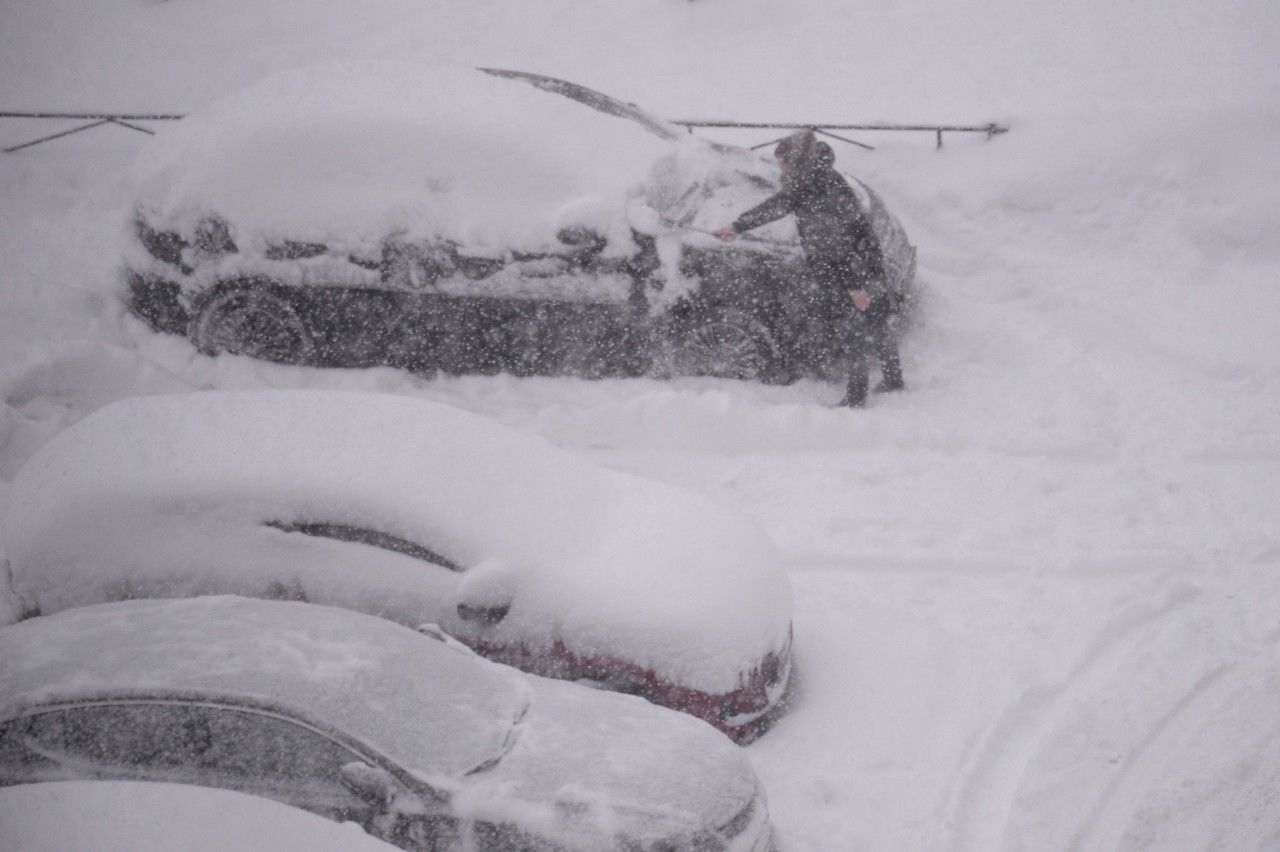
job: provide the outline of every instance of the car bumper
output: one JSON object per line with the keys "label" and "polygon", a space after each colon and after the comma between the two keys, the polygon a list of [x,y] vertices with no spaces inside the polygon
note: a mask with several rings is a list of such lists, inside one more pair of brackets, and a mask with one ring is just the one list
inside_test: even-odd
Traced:
{"label": "car bumper", "polygon": [[459,639],[483,656],[541,676],[587,683],[612,691],[640,696],[656,704],[684,712],[706,721],[739,744],[746,745],[765,733],[785,711],[792,678],[790,634],[780,649],[769,654],[749,672],[742,676],[742,686],[728,693],[709,693],[659,679],[654,673],[627,661],[604,657],[579,655],[558,640],[548,653],[537,653],[525,648],[489,643],[471,636],[457,635]]}

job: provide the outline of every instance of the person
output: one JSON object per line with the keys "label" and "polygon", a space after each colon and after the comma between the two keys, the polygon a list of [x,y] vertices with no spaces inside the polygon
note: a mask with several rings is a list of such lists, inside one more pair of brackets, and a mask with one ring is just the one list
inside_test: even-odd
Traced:
{"label": "person", "polygon": [[896,297],[886,283],[882,250],[870,222],[848,182],[833,168],[834,154],[830,146],[817,140],[811,128],[788,135],[776,146],[774,154],[782,171],[782,190],[737,218],[731,225],[712,232],[719,240],[732,241],[738,234],[794,214],[807,265],[816,284],[819,304],[812,306],[819,315],[831,318],[830,335],[841,339],[834,348],[842,350],[848,359],[848,378],[845,396],[838,404],[853,407],[865,406],[869,381],[869,359],[876,356],[882,373],[876,392],[899,391],[905,388],[897,345],[888,323],[897,308]]}

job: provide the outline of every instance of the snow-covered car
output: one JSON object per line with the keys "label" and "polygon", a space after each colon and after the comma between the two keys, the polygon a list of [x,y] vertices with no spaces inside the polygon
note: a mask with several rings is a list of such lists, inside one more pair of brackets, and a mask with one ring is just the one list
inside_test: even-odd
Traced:
{"label": "snow-covered car", "polygon": [[[143,156],[126,273],[129,306],[155,329],[184,334],[204,353],[232,352],[287,363],[357,366],[387,363],[425,371],[605,374],[698,374],[780,381],[823,372],[833,359],[824,330],[831,319],[814,312],[812,290],[791,221],[761,227],[729,247],[708,235],[778,189],[779,172],[770,155],[702,140],[634,106],[570,82],[514,71],[368,62],[311,67],[270,77],[203,110],[151,142]],[[891,288],[909,297],[916,256],[900,224],[870,187],[850,179],[882,243]]]}
{"label": "snow-covered car", "polygon": [[321,849],[345,852],[394,852],[395,848],[365,833],[354,823],[338,824],[314,814],[264,798],[227,790],[163,782],[94,780],[90,781],[56,781],[0,786],[0,848],[28,852],[76,852],[83,849],[104,852],[160,852],[167,849],[188,852],[316,852]]}
{"label": "snow-covered car", "polygon": [[225,593],[326,603],[378,615],[410,626],[433,622],[485,656],[546,676],[590,681],[690,713],[744,742],[763,732],[780,710],[791,672],[791,589],[775,548],[758,526],[734,509],[692,492],[586,463],[538,439],[444,404],[385,394],[313,390],[171,393],[124,399],[99,409],[51,439],[22,467],[9,490],[3,540],[19,612],[28,616],[112,600]]}
{"label": "snow-covered car", "polygon": [[129,601],[76,609],[0,629],[0,785],[95,779],[174,782],[229,789],[268,798],[336,820],[357,822],[371,834],[402,848],[422,850],[734,850],[764,852],[773,846],[765,796],[744,754],[722,735],[697,720],[634,698],[535,677],[483,660],[460,645],[359,613],[300,603],[211,596],[187,600]]}

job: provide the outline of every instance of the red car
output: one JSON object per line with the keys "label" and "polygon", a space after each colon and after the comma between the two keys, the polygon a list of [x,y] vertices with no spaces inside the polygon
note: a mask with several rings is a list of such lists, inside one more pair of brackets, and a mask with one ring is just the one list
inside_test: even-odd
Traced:
{"label": "red car", "polygon": [[385,394],[277,390],[173,394],[125,399],[99,410],[57,436],[26,463],[11,486],[5,539],[15,594],[27,616],[110,600],[223,593],[304,600],[360,610],[414,626],[432,622],[486,656],[541,675],[587,681],[691,713],[743,742],[757,736],[777,712],[791,676],[791,603],[789,583],[769,538],[743,514],[708,498],[660,483],[589,465],[545,442],[449,406]]}

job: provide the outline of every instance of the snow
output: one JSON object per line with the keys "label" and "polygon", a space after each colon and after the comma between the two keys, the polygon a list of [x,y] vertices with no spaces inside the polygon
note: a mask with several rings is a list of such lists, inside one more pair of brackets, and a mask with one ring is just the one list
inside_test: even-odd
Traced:
{"label": "snow", "polygon": [[471,255],[509,248],[533,252],[557,246],[556,233],[560,228],[589,227],[629,245],[622,200],[644,177],[650,162],[669,152],[673,145],[626,119],[605,115],[560,95],[471,68],[402,62],[324,63],[282,72],[205,107],[139,152],[140,209],[154,228],[189,233],[203,216],[215,215],[228,222],[237,245],[260,254],[270,242],[288,239],[346,244],[366,252],[392,233],[410,241],[429,238],[449,240]]}
{"label": "snow", "polygon": [[[197,388],[316,387],[374,390],[447,402],[526,430],[593,461],[710,493],[754,516],[780,547],[795,593],[795,652],[804,687],[790,716],[746,751],[765,784],[784,849],[1261,848],[1275,845],[1275,694],[1280,427],[1277,159],[1280,10],[1272,0],[1053,3],[1046,0],[918,0],[894,4],[796,0],[783,9],[763,0],[647,0],[626,5],[502,0],[422,8],[409,0],[365,2],[357,14],[338,2],[112,4],[49,0],[11,4],[0,32],[0,98],[11,108],[195,109],[268,73],[326,59],[404,58],[527,69],[583,83],[668,117],[790,121],[1010,123],[1012,132],[989,141],[950,133],[937,153],[931,135],[847,134],[878,146],[873,154],[835,143],[840,165],[879,191],[920,249],[921,315],[903,347],[909,391],[854,414],[826,409],[841,389],[813,381],[779,389],[703,380],[414,379],[387,370],[313,371],[194,356],[182,340],[155,337],[122,315],[112,292],[140,135],[106,127],[2,158],[3,310],[0,365],[56,361],[66,340],[122,347]],[[0,418],[6,474],[101,395],[93,384],[46,407],[36,394]],[[0,126],[7,145],[63,128],[14,122]],[[770,134],[708,130],[708,138],[757,144]]]}
{"label": "snow", "polygon": [[[791,625],[790,590],[771,542],[741,513],[693,492],[589,465],[537,439],[450,406],[393,395],[299,389],[232,392],[171,393],[129,398],[99,409],[55,437],[31,458],[13,482],[4,535],[15,588],[26,610],[46,612],[123,597],[221,592],[270,596],[281,588],[310,601],[352,606],[414,625],[429,622],[476,634],[476,628],[458,621],[457,605],[510,607],[502,623],[479,631],[478,640],[549,654],[557,641],[579,656],[623,659],[668,681],[708,692],[730,692],[765,656],[786,646]],[[462,568],[461,573],[397,553],[282,531],[278,525],[341,524],[388,534],[426,548]]]}
{"label": "snow", "polygon": [[430,642],[413,631],[382,619],[323,606],[212,595],[186,600],[137,600],[74,609],[10,626],[0,633],[0,677],[5,711],[33,703],[67,701],[111,695],[149,695],[159,691],[264,701],[298,712],[371,745],[407,769],[448,777],[458,776],[500,753],[511,727],[530,701],[528,680],[514,670],[489,663],[466,650]]}
{"label": "snow", "polygon": [[383,852],[395,848],[371,837],[354,824],[336,824],[319,816],[260,797],[224,790],[181,785],[118,781],[68,781],[0,788],[0,825],[4,826],[0,849],[28,852],[76,852],[93,849],[97,852],[162,852],[179,848],[193,852],[254,852],[265,847],[288,852],[320,851]]}
{"label": "snow", "polygon": [[[74,609],[0,629],[0,716],[36,704],[175,695],[259,707],[339,733],[448,796],[453,814],[491,820],[567,821],[563,838],[568,849],[597,849],[603,832],[619,831],[642,841],[687,834],[698,828],[722,826],[756,798],[758,785],[744,753],[704,723],[682,714],[659,709],[642,699],[527,675],[481,658],[454,643],[436,641],[382,619],[314,604],[208,596],[187,600],[137,600]],[[754,833],[767,833],[765,809],[760,807]]]}

